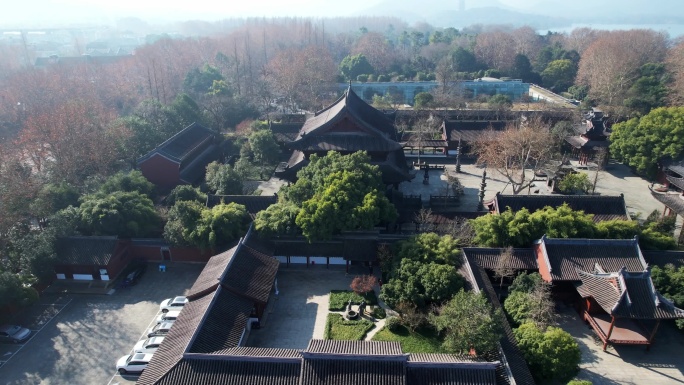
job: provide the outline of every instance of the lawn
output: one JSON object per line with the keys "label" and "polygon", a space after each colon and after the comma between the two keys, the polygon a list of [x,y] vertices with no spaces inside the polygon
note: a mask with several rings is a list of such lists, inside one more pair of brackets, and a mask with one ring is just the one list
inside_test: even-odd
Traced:
{"label": "lawn", "polygon": [[365,300],[367,305],[371,305],[372,306],[377,305],[377,298],[374,291],[369,292],[362,296],[358,295],[352,291],[348,290],[331,290],[329,298],[329,311],[341,311],[345,310],[347,306],[350,299],[351,299],[353,304],[358,305],[363,300]]}
{"label": "lawn", "polygon": [[447,353],[442,347],[442,342],[434,330],[427,328],[420,329],[415,332],[412,332],[403,326],[398,326],[396,332],[392,332],[388,328],[384,328],[377,333],[372,339],[376,341],[396,341],[400,342],[403,353]]}
{"label": "lawn", "polygon": [[365,319],[353,320],[346,320],[341,314],[331,313],[327,316],[325,335],[324,339],[339,340],[363,340],[366,334],[375,326],[374,323]]}

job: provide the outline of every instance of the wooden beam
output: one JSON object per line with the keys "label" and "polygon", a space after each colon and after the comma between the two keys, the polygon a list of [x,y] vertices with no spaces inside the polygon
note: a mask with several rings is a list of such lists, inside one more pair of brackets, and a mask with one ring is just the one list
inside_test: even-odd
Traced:
{"label": "wooden beam", "polygon": [[615,318],[614,315],[611,315],[611,319],[612,318],[608,333],[605,341],[603,345],[603,351],[605,352],[607,345],[612,333],[614,326],[615,322]]}
{"label": "wooden beam", "polygon": [[650,346],[652,342],[659,327],[661,320],[657,320],[656,324],[649,337],[647,348],[647,351],[650,350]]}

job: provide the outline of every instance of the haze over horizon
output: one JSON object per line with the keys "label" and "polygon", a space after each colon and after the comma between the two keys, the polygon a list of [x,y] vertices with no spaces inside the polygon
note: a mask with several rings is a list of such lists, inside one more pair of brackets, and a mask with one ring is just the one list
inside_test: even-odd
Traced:
{"label": "haze over horizon", "polygon": [[[0,27],[8,28],[62,25],[75,23],[82,24],[114,24],[118,19],[132,17],[155,23],[195,20],[215,21],[225,19],[251,17],[300,17],[395,16],[404,18],[409,22],[424,21],[432,24],[446,26],[460,8],[460,0],[423,0],[419,9],[412,0],[349,0],[342,2],[334,0],[254,0],[247,2],[232,2],[218,3],[206,0],[198,0],[191,2],[152,0],[121,0],[109,2],[98,0],[25,0],[5,5],[0,16]],[[605,18],[610,23],[619,23],[621,17],[628,23],[640,22],[649,23],[681,23],[684,18],[684,3],[680,0],[654,0],[647,2],[640,0],[577,0],[573,2],[553,0],[465,0],[464,9],[468,11],[478,8],[497,8],[507,13],[513,23],[520,15],[549,16],[575,23],[594,17],[598,19]]]}

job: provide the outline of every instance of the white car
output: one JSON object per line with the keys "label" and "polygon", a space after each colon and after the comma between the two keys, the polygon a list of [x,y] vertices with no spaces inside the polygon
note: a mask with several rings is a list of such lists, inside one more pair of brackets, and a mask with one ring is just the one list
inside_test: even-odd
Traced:
{"label": "white car", "polygon": [[165,322],[175,322],[180,314],[180,310],[174,310],[163,313],[157,317],[156,321],[157,324]]}
{"label": "white car", "polygon": [[148,339],[149,338],[157,336],[165,336],[173,325],[173,322],[164,322],[160,324],[157,324],[148,330],[147,335]]}
{"label": "white car", "polygon": [[165,313],[171,310],[180,310],[188,301],[186,297],[182,296],[178,296],[174,298],[168,298],[161,302],[160,307],[161,312]]}
{"label": "white car", "polygon": [[154,353],[158,348],[165,338],[162,336],[158,336],[142,340],[137,342],[133,349],[133,353]]}
{"label": "white car", "polygon": [[123,374],[131,372],[142,372],[147,366],[153,355],[152,353],[135,353],[135,354],[124,356],[120,358],[117,362],[117,369],[120,374]]}

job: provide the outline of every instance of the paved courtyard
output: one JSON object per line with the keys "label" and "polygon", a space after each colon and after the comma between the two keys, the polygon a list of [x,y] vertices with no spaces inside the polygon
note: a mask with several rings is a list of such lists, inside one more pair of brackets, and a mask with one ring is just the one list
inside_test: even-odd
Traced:
{"label": "paved courtyard", "polygon": [[591,328],[583,322],[572,308],[566,306],[561,313],[559,322],[561,327],[572,335],[580,345],[582,356],[578,378],[591,381],[595,385],[651,385],[684,384],[684,359],[682,355],[684,348],[684,334],[669,323],[661,325],[655,338],[655,342],[649,352],[642,346],[608,346],[606,352],[602,352],[602,343]]}
{"label": "paved courtyard", "polygon": [[[328,269],[323,265],[312,265],[307,268],[303,265],[293,265],[286,267],[281,265],[277,277],[279,295],[272,298],[261,329],[251,331],[246,345],[256,347],[305,349],[312,338],[323,339],[326,319],[328,314],[328,295],[331,290],[348,290],[351,282],[356,275],[352,269],[349,275],[345,275],[345,267],[332,265]],[[359,275],[364,273],[359,269]]]}
{"label": "paved courtyard", "polygon": [[131,375],[120,376],[115,368],[117,358],[129,353],[159,312],[159,302],[166,298],[184,293],[194,282],[202,268],[203,264],[189,264],[167,263],[167,273],[155,271],[156,264],[150,264],[148,270],[137,285],[126,289],[118,290],[111,295],[53,293],[43,296],[39,302],[14,318],[13,322],[24,325],[35,331],[32,337],[26,344],[14,345],[0,344],[0,353],[9,359],[0,367],[0,383],[15,385],[25,384],[66,385],[120,384],[135,383],[137,376]]}
{"label": "paved courtyard", "polygon": [[[632,173],[628,167],[618,163],[610,163],[605,171],[601,171],[599,175],[596,192],[603,195],[617,195],[624,193],[627,207],[630,215],[641,213],[643,219],[654,210],[662,211],[664,206],[652,197],[648,188],[651,183]],[[477,211],[478,196],[484,168],[476,165],[470,162],[461,166],[461,173],[455,173],[455,164],[447,164],[446,168],[450,174],[458,177],[464,188],[464,195],[461,200],[459,211]],[[427,186],[423,184],[423,172],[416,170],[416,176],[412,181],[400,184],[400,190],[408,195],[421,195],[424,201],[428,201],[430,195],[444,195],[446,191],[446,178],[443,171],[437,170],[430,170],[430,182]],[[488,169],[487,174],[485,193],[485,201],[492,199],[498,191],[503,194],[513,194],[512,189],[503,176],[494,170]],[[538,181],[528,190],[531,195],[540,195],[549,194],[544,182]],[[589,175],[591,181],[594,177],[594,171],[581,170]],[[437,159],[431,159],[429,164],[440,164]],[[527,190],[520,194],[528,194]]]}

